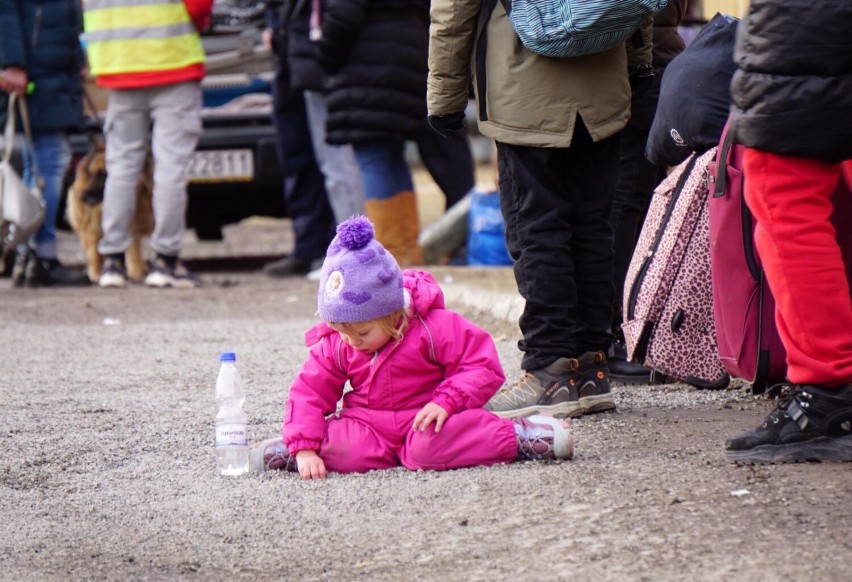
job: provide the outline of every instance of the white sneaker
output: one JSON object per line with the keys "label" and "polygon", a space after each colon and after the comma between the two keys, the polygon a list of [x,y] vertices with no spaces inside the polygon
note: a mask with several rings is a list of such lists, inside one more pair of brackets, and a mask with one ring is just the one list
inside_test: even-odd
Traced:
{"label": "white sneaker", "polygon": [[101,274],[98,280],[98,285],[103,288],[122,288],[127,286],[127,278],[124,263],[119,259],[107,257],[104,261]]}
{"label": "white sneaker", "polygon": [[195,288],[200,286],[200,282],[185,266],[180,260],[177,260],[173,268],[161,257],[157,257],[149,263],[150,268],[145,280],[145,284],[150,287],[163,288],[179,288],[188,289]]}
{"label": "white sneaker", "polygon": [[528,417],[518,417],[513,419],[518,445],[518,455],[520,459],[531,460],[567,460],[573,458],[573,437],[567,420],[560,420],[551,416],[535,414]]}

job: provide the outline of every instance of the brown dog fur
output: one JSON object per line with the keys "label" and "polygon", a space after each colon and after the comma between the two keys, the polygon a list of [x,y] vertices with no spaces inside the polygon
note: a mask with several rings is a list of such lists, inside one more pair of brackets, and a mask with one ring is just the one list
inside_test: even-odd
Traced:
{"label": "brown dog fur", "polygon": [[[67,218],[70,225],[78,235],[85,252],[88,277],[93,282],[97,282],[100,276],[103,258],[96,248],[103,235],[101,220],[103,195],[106,176],[104,145],[98,142],[79,162],[76,167],[74,180],[69,189],[67,204]],[[153,232],[154,222],[152,203],[153,173],[153,160],[149,152],[136,191],[137,197],[135,214],[130,226],[132,242],[125,255],[125,261],[128,279],[137,281],[142,279],[147,271],[142,255],[142,240]]]}

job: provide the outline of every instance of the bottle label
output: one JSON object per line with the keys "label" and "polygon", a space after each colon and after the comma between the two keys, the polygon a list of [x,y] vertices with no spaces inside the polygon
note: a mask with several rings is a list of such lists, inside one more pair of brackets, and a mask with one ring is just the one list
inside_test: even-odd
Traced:
{"label": "bottle label", "polygon": [[247,435],[247,425],[244,423],[224,423],[216,426],[216,447],[237,446],[247,446],[248,442]]}

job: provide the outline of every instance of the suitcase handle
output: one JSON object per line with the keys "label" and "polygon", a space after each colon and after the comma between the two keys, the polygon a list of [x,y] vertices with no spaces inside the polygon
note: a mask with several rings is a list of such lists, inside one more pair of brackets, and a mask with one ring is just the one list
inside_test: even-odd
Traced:
{"label": "suitcase handle", "polygon": [[729,157],[734,138],[733,132],[730,131],[730,119],[725,125],[722,135],[722,144],[717,157],[717,170],[715,178],[710,176],[711,183],[715,182],[713,190],[713,197],[716,198],[724,196],[727,179],[727,166],[729,162]]}

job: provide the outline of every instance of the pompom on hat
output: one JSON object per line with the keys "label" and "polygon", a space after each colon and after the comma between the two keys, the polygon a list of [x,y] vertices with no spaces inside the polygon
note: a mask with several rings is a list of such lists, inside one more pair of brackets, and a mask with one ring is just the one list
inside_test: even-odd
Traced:
{"label": "pompom on hat", "polygon": [[329,246],[321,271],[318,293],[318,312],[323,321],[333,323],[352,323],[369,321],[386,316],[402,308],[405,302],[402,274],[394,257],[376,240],[372,223],[364,216],[358,215],[348,219],[337,226],[336,235]]}

